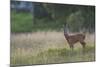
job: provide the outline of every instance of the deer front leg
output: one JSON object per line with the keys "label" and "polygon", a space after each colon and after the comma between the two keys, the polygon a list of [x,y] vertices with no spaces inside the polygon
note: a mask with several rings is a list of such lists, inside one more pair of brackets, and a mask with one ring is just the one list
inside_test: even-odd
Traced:
{"label": "deer front leg", "polygon": [[72,44],[70,44],[70,47],[73,52],[74,46],[73,44]]}
{"label": "deer front leg", "polygon": [[71,44],[69,45],[71,50],[70,55],[71,57],[73,54],[74,47],[73,44]]}

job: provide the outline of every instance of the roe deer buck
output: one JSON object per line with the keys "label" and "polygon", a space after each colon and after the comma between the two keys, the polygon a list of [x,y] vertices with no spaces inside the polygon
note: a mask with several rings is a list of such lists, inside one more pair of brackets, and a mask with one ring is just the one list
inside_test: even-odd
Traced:
{"label": "roe deer buck", "polygon": [[72,35],[68,35],[66,25],[65,23],[64,28],[64,35],[71,49],[73,50],[74,46],[75,43],[80,42],[80,43],[82,46],[84,50],[86,44],[84,40],[85,40],[85,35],[81,33]]}

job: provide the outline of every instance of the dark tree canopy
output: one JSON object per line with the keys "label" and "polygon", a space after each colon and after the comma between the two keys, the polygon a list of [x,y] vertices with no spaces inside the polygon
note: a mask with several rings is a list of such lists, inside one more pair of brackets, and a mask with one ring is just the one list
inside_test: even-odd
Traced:
{"label": "dark tree canopy", "polygon": [[[13,13],[12,11],[12,14],[15,15],[11,17],[15,19],[12,20],[17,20],[11,23],[17,22],[16,23],[20,21],[21,22],[19,25],[18,27],[21,26],[21,25],[20,24],[23,24],[22,27],[23,26],[26,27],[26,28],[28,31],[27,26],[28,25],[24,25],[24,24],[25,23],[21,21],[24,21],[23,19],[27,20],[26,21],[30,21],[29,26],[30,27],[29,30],[31,28],[31,31],[38,30],[54,30],[59,31],[57,30],[61,31],[63,27],[64,24],[66,23],[68,27],[68,29],[72,32],[78,32],[83,30],[87,32],[95,32],[95,6],[83,5],[77,5],[65,4],[49,3],[36,2],[30,3],[31,2],[26,2],[26,6],[27,4],[31,4],[33,5],[29,5],[27,6],[32,8],[31,11],[33,12],[27,12],[27,13],[23,11],[23,12],[20,13],[20,12]],[[16,16],[18,15],[20,16],[21,14],[21,19],[19,20],[16,19],[20,19]],[[17,3],[21,2],[24,3],[21,1],[16,1],[14,2],[15,3],[11,2],[12,3],[16,5],[15,2],[19,2]],[[30,19],[25,19],[25,18],[25,16],[29,18]],[[24,10],[28,10],[27,8]],[[13,11],[12,8],[11,10]],[[25,22],[27,23],[29,22]],[[17,28],[17,26],[15,27]],[[23,28],[24,29],[23,27],[20,28]],[[34,19],[31,19],[32,18]],[[31,27],[30,26],[31,24]]]}

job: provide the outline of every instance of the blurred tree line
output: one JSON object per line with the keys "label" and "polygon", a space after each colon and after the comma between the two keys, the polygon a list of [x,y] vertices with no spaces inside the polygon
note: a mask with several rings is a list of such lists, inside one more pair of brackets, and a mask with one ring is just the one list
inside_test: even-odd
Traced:
{"label": "blurred tree line", "polygon": [[[21,6],[21,7],[20,11],[21,11],[21,10],[23,11],[21,12],[18,12],[18,11],[20,6],[19,6],[20,4],[18,3],[17,12],[18,13],[14,13],[12,12],[13,15],[11,15],[11,19],[13,20],[11,26],[12,24],[12,28],[10,28],[14,30],[12,32],[16,29],[16,30],[20,30],[22,28],[22,30],[21,31],[17,31],[20,32],[24,30],[24,32],[26,31],[27,33],[29,29],[29,31],[44,30],[54,30],[59,31],[63,30],[63,26],[66,22],[68,30],[72,32],[77,32],[81,31],[88,32],[92,33],[95,32],[95,6],[83,5],[78,5],[64,4],[48,3],[31,2],[31,3],[30,2],[26,2],[26,6],[32,6],[28,8],[29,7],[25,8],[25,1],[20,1],[21,2],[24,3],[23,10],[22,9],[22,5]],[[24,12],[26,9],[29,9],[29,13],[28,11],[26,12]],[[21,14],[21,18],[19,18],[18,18],[18,14],[20,14],[19,17],[20,17]],[[19,2],[19,1],[15,1],[15,3],[17,2]],[[25,14],[26,16],[27,19],[26,19],[25,18]],[[31,23],[29,23],[27,22],[29,21]],[[24,25],[24,23],[26,24],[28,25]],[[31,20],[30,17],[32,18]],[[28,26],[29,28],[26,27]],[[31,5],[29,5],[30,3]],[[27,15],[28,12],[28,16]],[[32,16],[30,16],[31,14]],[[28,20],[28,19],[29,17],[29,20]],[[18,23],[19,21],[19,25]],[[21,23],[22,25],[20,25]],[[22,27],[20,26],[24,26]],[[15,29],[13,29],[14,27]],[[30,12],[30,15],[29,14]],[[15,27],[16,25],[16,28]],[[26,29],[28,30],[25,30]]]}
{"label": "blurred tree line", "polygon": [[[94,32],[95,30],[95,6],[87,6],[83,5],[85,6],[79,5],[73,5],[59,4],[51,3],[53,4],[49,3],[34,3],[36,7],[34,12],[35,16],[34,14],[34,20],[35,20],[34,22],[38,24],[44,25],[45,24],[49,24],[47,23],[52,24],[48,26],[52,28],[55,27],[53,28],[58,27],[55,29],[59,29],[58,30],[62,28],[63,24],[66,23],[68,27],[69,30],[73,32],[77,32],[82,30],[86,32]],[[41,20],[43,21],[40,21]]]}

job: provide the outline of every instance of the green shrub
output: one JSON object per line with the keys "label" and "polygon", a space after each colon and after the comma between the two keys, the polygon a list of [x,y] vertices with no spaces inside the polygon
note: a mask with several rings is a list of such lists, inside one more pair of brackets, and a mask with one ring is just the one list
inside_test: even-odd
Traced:
{"label": "green shrub", "polygon": [[33,28],[33,20],[31,19],[33,19],[31,14],[27,13],[20,13],[12,12],[11,15],[11,32],[31,32]]}

